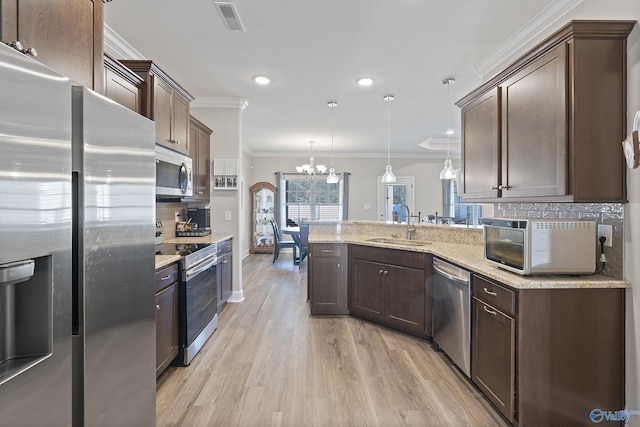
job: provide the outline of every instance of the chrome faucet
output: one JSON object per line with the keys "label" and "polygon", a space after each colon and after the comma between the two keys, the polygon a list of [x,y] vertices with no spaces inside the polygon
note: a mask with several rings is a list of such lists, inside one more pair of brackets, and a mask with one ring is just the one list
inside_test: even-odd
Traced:
{"label": "chrome faucet", "polygon": [[403,208],[406,209],[407,215],[407,240],[410,240],[412,236],[415,231],[415,227],[412,228],[410,225],[411,218],[410,211],[409,207],[405,204],[401,204],[399,211],[400,221],[402,217]]}

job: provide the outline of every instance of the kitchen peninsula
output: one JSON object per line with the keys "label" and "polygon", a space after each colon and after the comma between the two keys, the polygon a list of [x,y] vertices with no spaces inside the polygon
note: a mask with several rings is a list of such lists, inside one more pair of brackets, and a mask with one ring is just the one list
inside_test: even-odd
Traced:
{"label": "kitchen peninsula", "polygon": [[[624,406],[624,311],[626,283],[603,275],[581,276],[546,275],[520,276],[490,265],[483,260],[482,229],[417,224],[415,240],[397,239],[406,226],[371,222],[345,221],[334,223],[310,223],[309,294],[312,313],[318,305],[313,296],[319,296],[328,308],[331,294],[326,287],[334,290],[336,313],[347,313],[428,339],[432,337],[431,324],[432,299],[431,260],[436,256],[472,271],[473,308],[471,312],[471,380],[510,424],[521,426],[546,425],[573,425],[578,420],[588,420],[593,409],[613,410]],[[379,296],[380,302],[369,297],[370,311],[353,306],[354,263],[369,264],[386,277],[372,286],[371,295]],[[338,286],[315,275],[314,263],[324,257],[316,249],[333,250],[344,280]],[[395,271],[417,270],[418,263],[409,260],[416,254],[423,256],[423,275],[403,276],[403,280],[393,281]],[[397,313],[399,300],[403,300],[411,312]],[[371,254],[377,259],[363,259],[363,254]],[[407,282],[407,277],[416,277],[414,284]],[[373,314],[376,310],[381,312],[377,319]]]}

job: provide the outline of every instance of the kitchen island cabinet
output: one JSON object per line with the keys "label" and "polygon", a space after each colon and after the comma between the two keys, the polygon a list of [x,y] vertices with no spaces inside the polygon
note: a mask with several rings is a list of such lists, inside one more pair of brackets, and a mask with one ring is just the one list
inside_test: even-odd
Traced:
{"label": "kitchen island cabinet", "polygon": [[159,269],[155,273],[156,289],[155,301],[156,307],[156,377],[160,376],[178,354],[178,282],[179,278],[178,273],[178,264],[174,263],[170,265]]}
{"label": "kitchen island cabinet", "polygon": [[102,0],[69,0],[47,1],[13,0],[1,0],[0,5],[0,33],[1,41],[10,45],[17,41],[21,43],[24,50],[35,49],[35,59],[69,78],[76,84],[91,88],[98,92],[103,93],[103,60],[104,6]]}
{"label": "kitchen island cabinet", "polygon": [[349,246],[349,302],[348,306],[350,314],[419,336],[431,336],[431,323],[430,261],[430,255],[414,252],[354,245]]}
{"label": "kitchen island cabinet", "polygon": [[347,277],[346,258],[347,246],[339,244],[317,244],[309,246],[308,269],[308,284],[311,315],[322,314],[342,315],[349,314],[347,304]]}
{"label": "kitchen island cabinet", "polygon": [[195,98],[153,62],[148,60],[120,60],[121,63],[136,73],[144,80],[145,84],[142,96],[142,114],[155,122],[156,138],[156,143],[184,154],[189,153],[190,102]]}
{"label": "kitchen island cabinet", "polygon": [[463,161],[462,196],[465,201],[548,201],[571,202],[626,202],[626,167],[618,146],[626,134],[626,38],[636,22],[628,21],[572,21],[493,78],[456,103],[462,110],[462,157]]}

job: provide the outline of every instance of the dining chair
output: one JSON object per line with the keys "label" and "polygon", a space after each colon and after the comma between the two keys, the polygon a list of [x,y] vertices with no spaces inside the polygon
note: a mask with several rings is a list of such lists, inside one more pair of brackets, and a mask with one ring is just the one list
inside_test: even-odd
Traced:
{"label": "dining chair", "polygon": [[298,243],[300,255],[298,259],[298,263],[299,269],[303,261],[308,254],[308,244],[309,228],[309,224],[301,224],[299,228],[300,228],[300,232],[298,236]]}
{"label": "dining chair", "polygon": [[278,226],[275,220],[270,220],[273,229],[274,235],[274,255],[272,263],[273,263],[277,260],[279,255],[279,251],[283,248],[293,248],[293,258],[295,263],[298,245],[295,241],[283,240],[283,239]]}

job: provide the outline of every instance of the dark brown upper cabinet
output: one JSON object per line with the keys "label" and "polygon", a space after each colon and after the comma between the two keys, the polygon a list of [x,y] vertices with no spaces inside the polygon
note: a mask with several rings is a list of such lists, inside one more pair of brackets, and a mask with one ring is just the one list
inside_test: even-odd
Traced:
{"label": "dark brown upper cabinet", "polygon": [[211,178],[210,171],[210,139],[213,131],[193,116],[190,119],[189,134],[189,155],[193,161],[193,195],[190,199],[208,202],[210,198],[210,182]]}
{"label": "dark brown upper cabinet", "polygon": [[69,78],[76,84],[85,86],[102,93],[104,89],[103,52],[104,6],[102,0],[1,0],[0,5],[0,33],[2,42],[12,45],[19,41],[24,52],[33,56],[37,60]]}
{"label": "dark brown upper cabinet", "polygon": [[572,21],[500,73],[456,103],[461,108],[462,126],[462,158],[463,164],[461,195],[465,201],[479,201],[626,202],[626,167],[620,144],[626,133],[626,40],[636,21]]}
{"label": "dark brown upper cabinet", "polygon": [[142,105],[142,99],[141,94],[143,89],[144,83],[141,77],[134,73],[118,61],[105,54],[104,58],[105,86],[105,96],[134,111],[140,113]]}
{"label": "dark brown upper cabinet", "polygon": [[122,64],[140,76],[145,83],[142,98],[142,114],[155,122],[156,138],[156,143],[185,154],[189,154],[189,137],[190,103],[195,98],[190,94],[153,62],[148,60],[120,60]]}

